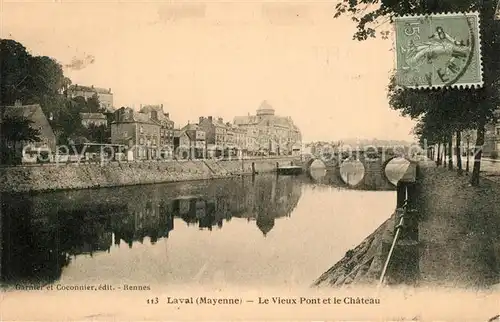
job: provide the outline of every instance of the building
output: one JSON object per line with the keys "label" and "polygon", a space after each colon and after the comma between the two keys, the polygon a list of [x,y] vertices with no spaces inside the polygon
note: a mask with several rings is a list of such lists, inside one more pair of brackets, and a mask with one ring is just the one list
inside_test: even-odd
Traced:
{"label": "building", "polygon": [[498,158],[500,151],[500,110],[495,113],[495,121],[488,123],[485,127],[485,141],[483,147],[483,152],[485,156],[489,157]]}
{"label": "building", "polygon": [[198,125],[199,125],[200,129],[204,131],[206,135],[206,145],[207,157],[211,158],[223,156],[225,151],[227,147],[227,135],[228,129],[222,118],[215,119],[211,116],[205,117],[200,117]]}
{"label": "building", "polygon": [[149,119],[156,120],[160,123],[160,145],[162,148],[163,153],[163,157],[169,157],[173,155],[174,147],[174,127],[175,123],[170,118],[169,113],[165,113],[163,108],[163,104],[158,105],[147,105],[141,106],[141,113],[149,115]]}
{"label": "building", "polygon": [[234,134],[235,136],[235,145],[237,146],[238,156],[244,156],[248,155],[247,138],[247,130],[242,127],[237,127],[239,126],[232,125]]}
{"label": "building", "polygon": [[34,160],[36,163],[36,156],[42,151],[49,154],[55,153],[56,149],[56,137],[50,124],[40,105],[39,104],[23,105],[20,101],[16,101],[15,105],[2,107],[4,111],[3,117],[3,121],[7,118],[24,118],[32,122],[31,127],[32,128],[39,131],[39,142],[6,142],[8,147],[10,145],[14,147],[18,156],[22,158],[23,162],[30,158],[27,156],[22,154],[23,148],[28,145],[31,147],[25,150]]}
{"label": "building", "polygon": [[174,144],[177,157],[183,159],[202,159],[206,157],[206,133],[201,128],[198,124],[188,124],[185,126],[176,133],[175,140],[175,144]]}
{"label": "building", "polygon": [[80,113],[81,121],[82,119],[82,124],[83,126],[88,128],[92,123],[96,126],[107,126],[108,122],[106,115],[102,113]]}
{"label": "building", "polygon": [[229,122],[225,123],[226,129],[226,143],[224,151],[224,156],[227,157],[232,157],[237,155],[237,152],[238,148],[236,144],[236,138],[235,127]]}
{"label": "building", "polygon": [[111,143],[124,145],[128,147],[128,153],[129,159],[144,160],[158,159],[161,155],[161,148],[159,144],[160,140],[160,131],[161,125],[157,120],[151,119],[148,114],[138,112],[128,107],[122,107],[115,112],[115,120],[111,125]]}
{"label": "building", "polygon": [[256,140],[251,144],[254,154],[267,155],[300,155],[302,136],[300,130],[294,123],[291,117],[275,116],[275,110],[264,100],[257,110],[256,115],[238,116],[234,118],[234,124],[239,127],[246,129],[247,137]]}
{"label": "building", "polygon": [[108,110],[113,109],[113,94],[110,87],[109,89],[94,87],[93,85],[89,86],[84,86],[76,84],[69,86],[67,93],[68,97],[72,98],[80,96],[86,99],[93,97],[95,95],[97,95],[101,106],[101,108]]}

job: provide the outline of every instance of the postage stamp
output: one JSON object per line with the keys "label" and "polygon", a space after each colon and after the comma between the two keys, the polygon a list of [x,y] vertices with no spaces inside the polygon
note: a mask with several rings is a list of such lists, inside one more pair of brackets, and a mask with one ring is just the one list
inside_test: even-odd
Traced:
{"label": "postage stamp", "polygon": [[420,16],[406,16],[396,17],[395,22],[396,46],[396,85],[402,88],[428,88],[465,87],[481,87],[483,83],[482,74],[482,62],[480,40],[480,26],[478,13],[473,12],[469,13],[455,13]]}

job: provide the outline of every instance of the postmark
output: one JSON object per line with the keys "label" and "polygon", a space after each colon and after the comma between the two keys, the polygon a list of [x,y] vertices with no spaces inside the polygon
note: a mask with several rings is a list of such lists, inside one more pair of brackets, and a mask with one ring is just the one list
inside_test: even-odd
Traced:
{"label": "postmark", "polygon": [[479,87],[483,85],[480,37],[480,29],[479,16],[477,12],[469,13],[454,13],[413,16],[403,16],[395,18],[396,49],[396,85],[401,88],[422,88]]}

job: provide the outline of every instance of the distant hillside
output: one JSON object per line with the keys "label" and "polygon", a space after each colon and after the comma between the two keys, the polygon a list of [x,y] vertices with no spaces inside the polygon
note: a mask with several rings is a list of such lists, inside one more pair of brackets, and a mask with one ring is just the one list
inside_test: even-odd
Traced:
{"label": "distant hillside", "polygon": [[342,145],[359,146],[365,146],[369,145],[376,146],[409,146],[418,143],[409,141],[401,140],[389,140],[367,139],[340,139],[340,141],[344,144]]}

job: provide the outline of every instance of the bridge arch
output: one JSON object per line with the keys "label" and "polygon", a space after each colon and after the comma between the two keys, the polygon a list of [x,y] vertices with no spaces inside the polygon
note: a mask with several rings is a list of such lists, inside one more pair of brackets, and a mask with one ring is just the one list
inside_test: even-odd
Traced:
{"label": "bridge arch", "polygon": [[[389,165],[393,160],[398,159],[405,160],[407,165],[413,163],[410,156],[404,153],[395,153],[392,151],[383,151],[381,152],[374,151],[369,153],[365,151],[346,153],[339,153],[326,160],[317,156],[313,156],[305,161],[303,165],[305,172],[310,179],[316,182],[321,181],[311,175],[311,166],[317,160],[323,162],[328,174],[325,182],[330,182],[336,185],[357,189],[369,188],[378,189],[377,187],[384,189],[391,189],[396,188],[398,177],[404,173],[399,173],[397,167],[391,168]],[[356,178],[354,183],[346,177],[346,171],[343,176],[340,170],[343,164],[349,160],[358,160],[363,166],[363,174],[360,179]],[[355,169],[352,175],[359,177],[360,173]],[[399,174],[392,177],[391,172],[392,169],[394,174]]]}
{"label": "bridge arch", "polygon": [[389,163],[394,160],[397,159],[402,159],[407,161],[409,166],[413,161],[406,155],[391,155],[391,156],[384,160],[381,167],[384,179],[391,185],[395,187],[397,184],[398,183],[394,183],[390,178],[388,178],[386,170]]}
{"label": "bridge arch", "polygon": [[336,187],[349,188],[349,186],[343,181],[338,172],[336,169],[328,168],[327,167],[323,169],[324,171],[324,175],[319,178],[313,175],[313,172],[308,169],[305,173],[307,178],[313,182],[317,184],[330,186],[331,185],[335,186]]}
{"label": "bridge arch", "polygon": [[[366,174],[367,176],[367,171],[366,166],[362,160],[357,157],[352,156],[348,157],[342,159],[339,165],[338,177],[346,186],[350,187],[355,188],[363,184]],[[353,174],[348,171],[347,170],[345,174],[346,178],[345,179],[342,170],[344,165],[349,163],[354,164],[356,168]],[[361,170],[362,171],[361,176],[357,181],[353,183],[349,182],[349,175],[355,175],[355,176],[359,174],[358,169]]]}

